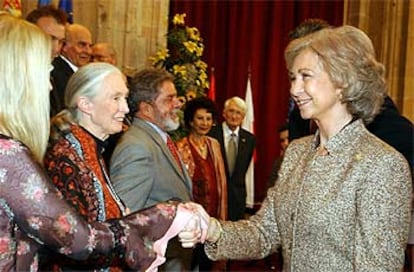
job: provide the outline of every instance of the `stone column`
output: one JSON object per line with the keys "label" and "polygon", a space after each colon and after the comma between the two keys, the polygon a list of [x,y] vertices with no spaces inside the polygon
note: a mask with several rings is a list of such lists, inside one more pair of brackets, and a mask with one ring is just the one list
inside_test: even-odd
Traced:
{"label": "stone column", "polygon": [[[153,55],[160,48],[166,46],[166,35],[168,28],[169,0],[73,0],[73,10],[74,22],[84,25],[90,29],[94,42],[108,42],[112,44],[117,52],[118,65],[126,74],[131,75],[136,71],[143,68],[149,64],[148,57]],[[22,0],[23,16],[26,16],[29,12],[37,7],[37,0]],[[51,3],[57,6],[59,1],[57,0],[52,0]],[[1,6],[4,0],[0,0]]]}
{"label": "stone column", "polygon": [[[96,0],[97,17],[96,24],[96,33],[95,40],[98,42],[111,42],[114,46],[117,52],[119,65],[127,74],[131,74],[137,70],[141,69],[148,65],[148,57],[152,55],[161,47],[166,47],[166,35],[168,27],[169,0]],[[83,0],[77,0],[79,3]]]}
{"label": "stone column", "polygon": [[413,99],[414,94],[413,65],[413,53],[408,50],[409,46],[413,46],[414,22],[414,9],[412,1],[400,0],[383,1],[371,0],[345,0],[344,15],[344,23],[356,26],[365,31],[372,40],[377,54],[377,58],[386,66],[386,75],[388,86],[388,92],[390,96],[394,101],[402,114],[412,120],[414,120]]}

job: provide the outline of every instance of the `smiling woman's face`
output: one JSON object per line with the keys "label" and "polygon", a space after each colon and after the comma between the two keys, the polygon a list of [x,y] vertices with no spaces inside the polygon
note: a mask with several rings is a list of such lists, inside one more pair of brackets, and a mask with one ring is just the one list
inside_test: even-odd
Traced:
{"label": "smiling woman's face", "polygon": [[87,128],[91,132],[97,137],[104,140],[109,135],[117,133],[121,131],[123,127],[123,121],[126,115],[129,111],[127,103],[128,90],[121,73],[112,73],[106,77],[97,96],[90,101],[90,109],[89,113],[91,122]]}
{"label": "smiling woman's face", "polygon": [[340,94],[341,90],[335,87],[328,74],[324,69],[317,54],[309,49],[305,49],[295,58],[291,69],[289,72],[289,76],[291,83],[290,93],[300,110],[302,118],[307,119],[313,119],[320,120],[331,115],[331,113],[339,108],[343,110],[343,106],[339,107],[337,106],[341,105],[340,98]]}
{"label": "smiling woman's face", "polygon": [[207,134],[210,130],[213,124],[213,118],[212,113],[206,111],[208,110],[201,108],[197,110],[196,111],[193,118],[193,119],[190,123],[192,133],[202,136],[207,135]]}

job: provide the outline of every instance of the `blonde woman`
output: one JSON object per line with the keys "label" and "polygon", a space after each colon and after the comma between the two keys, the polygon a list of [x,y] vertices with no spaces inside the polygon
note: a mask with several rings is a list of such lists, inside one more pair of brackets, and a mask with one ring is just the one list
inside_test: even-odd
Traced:
{"label": "blonde woman", "polygon": [[[369,132],[365,127],[380,110],[386,91],[383,65],[376,60],[371,41],[361,30],[350,26],[344,26],[333,29],[325,29],[290,42],[284,53],[291,85],[290,93],[299,108],[302,118],[314,120],[318,127],[316,134],[293,141],[288,145],[276,185],[270,189],[259,211],[247,221],[227,222],[215,220],[203,215],[204,220],[209,220],[206,254],[213,259],[243,259],[262,258],[280,249],[283,254],[284,270],[301,272],[312,271],[402,271],[411,214],[411,178],[408,163],[401,154]],[[191,237],[187,231],[183,241]]]}
{"label": "blonde woman", "polygon": [[178,213],[181,208],[177,203],[164,203],[121,219],[89,223],[71,208],[49,180],[41,166],[49,135],[49,70],[51,58],[51,39],[37,27],[23,20],[0,13],[0,195],[0,271],[38,271],[38,251],[41,246],[68,256],[76,260],[83,260],[94,254],[120,257],[134,270],[154,269],[161,261],[162,252],[155,253],[147,248],[148,242],[159,242],[160,247],[165,246],[169,239],[168,232],[181,215],[185,215],[185,211]]}

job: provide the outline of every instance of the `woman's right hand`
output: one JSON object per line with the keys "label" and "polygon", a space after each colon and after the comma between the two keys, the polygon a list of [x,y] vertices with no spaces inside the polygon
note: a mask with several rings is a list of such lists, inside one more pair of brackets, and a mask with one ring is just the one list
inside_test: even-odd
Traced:
{"label": "woman's right hand", "polygon": [[192,202],[181,204],[193,212],[196,219],[190,221],[186,228],[183,229],[178,235],[183,247],[187,248],[190,247],[194,247],[198,242],[204,243],[206,239],[209,241],[213,239],[212,234],[216,233],[217,225],[218,221],[208,215],[208,214],[202,206],[196,203]]}

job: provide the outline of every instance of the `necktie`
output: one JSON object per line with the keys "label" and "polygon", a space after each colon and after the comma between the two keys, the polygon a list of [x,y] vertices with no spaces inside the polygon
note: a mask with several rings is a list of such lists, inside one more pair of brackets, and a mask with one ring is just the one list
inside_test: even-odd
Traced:
{"label": "necktie", "polygon": [[169,136],[167,136],[167,145],[173,156],[177,164],[181,171],[182,171],[181,165],[181,161],[179,156],[178,153],[177,149],[175,145]]}
{"label": "necktie", "polygon": [[234,133],[232,133],[228,142],[227,150],[226,155],[227,157],[228,167],[230,175],[233,173],[235,165],[237,153],[236,136]]}

